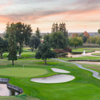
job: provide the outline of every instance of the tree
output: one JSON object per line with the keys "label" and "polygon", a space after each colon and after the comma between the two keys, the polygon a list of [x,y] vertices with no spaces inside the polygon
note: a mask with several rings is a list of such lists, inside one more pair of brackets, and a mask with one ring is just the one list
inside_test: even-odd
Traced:
{"label": "tree", "polygon": [[63,32],[55,32],[51,34],[51,40],[50,38],[51,44],[51,46],[55,49],[63,49],[67,47],[68,46],[68,42],[66,37],[64,36]]}
{"label": "tree", "polygon": [[16,33],[16,39],[19,49],[19,54],[21,57],[22,49],[24,44],[28,45],[29,43],[28,42],[30,39],[32,33],[32,29],[31,29],[30,25],[26,25],[21,23],[22,22],[19,22],[14,25],[16,25],[15,29]]}
{"label": "tree", "polygon": [[100,29],[98,29],[98,33],[100,34]]}
{"label": "tree", "polygon": [[3,40],[0,36],[0,56],[2,60],[2,56],[4,44]]}
{"label": "tree", "polygon": [[51,43],[50,42],[50,37],[51,39],[50,34],[46,34],[45,36],[44,34],[44,42],[48,42],[50,46]]}
{"label": "tree", "polygon": [[83,45],[83,41],[81,37],[73,37],[75,38],[70,38],[69,42],[70,46],[74,46],[76,48],[78,46],[82,46]]}
{"label": "tree", "polygon": [[39,47],[37,52],[35,56],[37,59],[43,59],[45,64],[47,64],[47,59],[52,58],[56,57],[55,56],[55,54],[51,49],[48,43],[47,42],[43,42]]}
{"label": "tree", "polygon": [[96,44],[97,38],[99,37],[96,36],[94,37],[89,37],[87,41],[89,43]]}
{"label": "tree", "polygon": [[40,39],[41,37],[39,28],[37,28],[36,32],[36,36]]}
{"label": "tree", "polygon": [[14,65],[14,60],[17,60],[17,50],[16,46],[17,48],[16,39],[16,32],[15,27],[17,27],[13,24],[12,23],[8,30],[9,35],[8,36],[8,47],[9,45],[8,49],[9,53],[8,56],[8,60],[12,60],[12,65]]}
{"label": "tree", "polygon": [[3,59],[3,54],[6,50],[7,52],[8,46],[8,44],[6,40],[3,40],[0,36],[0,58]]}
{"label": "tree", "polygon": [[30,38],[32,34],[32,30],[30,25],[24,25],[24,30],[25,28],[24,33],[24,39],[25,45],[28,45],[30,40]]}
{"label": "tree", "polygon": [[73,33],[72,36],[72,38],[79,37],[79,34],[77,33]]}
{"label": "tree", "polygon": [[[15,24],[13,23],[15,27],[14,26],[15,30],[14,28],[16,36],[16,41],[18,48],[19,54],[21,57],[22,49],[24,44],[27,45],[29,44],[29,41],[32,33],[32,29],[31,29],[30,25],[27,25],[20,22],[16,23]],[[8,30],[11,25],[9,23],[6,28],[6,33],[5,37],[7,38],[9,34],[8,35]]]}
{"label": "tree", "polygon": [[30,46],[32,50],[33,52],[33,50],[38,48],[40,44],[41,43],[39,38],[35,36],[32,36],[30,40],[29,46]]}
{"label": "tree", "polygon": [[86,30],[83,34],[83,37],[82,38],[84,43],[86,43],[90,36],[88,32]]}
{"label": "tree", "polygon": [[96,42],[100,47],[100,37],[98,37],[96,38]]}

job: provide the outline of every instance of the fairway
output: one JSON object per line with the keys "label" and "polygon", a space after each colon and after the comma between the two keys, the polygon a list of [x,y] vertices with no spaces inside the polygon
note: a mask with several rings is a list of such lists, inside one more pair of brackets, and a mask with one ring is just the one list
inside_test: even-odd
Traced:
{"label": "fairway", "polygon": [[[8,78],[10,79],[9,83],[23,89],[23,93],[21,95],[13,97],[0,97],[0,100],[100,100],[100,80],[97,79],[93,77],[91,72],[78,68],[77,66],[71,63],[67,63],[57,61],[53,59],[48,60],[48,64],[46,65],[43,64],[45,63],[41,60],[40,60],[33,58],[30,55],[30,58],[26,57],[23,59],[19,59],[15,62],[15,66],[12,66],[10,61],[9,61],[6,59],[1,59],[0,62],[0,78]],[[30,80],[33,78],[38,78],[45,77],[44,79],[46,79],[46,77],[49,77],[59,74],[63,74],[58,71],[68,71],[72,73],[62,73],[66,75],[71,75],[75,76],[75,79],[69,82],[59,83],[50,83],[52,84],[43,83],[31,82]],[[59,58],[66,61],[71,60],[75,60],[79,59],[84,60],[99,60],[100,58],[100,57],[93,57],[83,56],[85,57],[69,58]],[[83,67],[89,68],[95,71],[96,71],[100,72],[98,69],[99,69],[99,65],[97,66],[95,66],[97,68],[95,69],[94,70],[94,66],[90,66],[84,64]],[[51,70],[52,68],[57,69],[57,70],[57,72],[55,72],[52,70]],[[26,52],[26,55],[30,53]],[[25,53],[24,51],[23,55]],[[58,70],[58,69],[62,69],[60,70]],[[24,67],[23,65],[24,63]],[[60,78],[59,80],[61,80]]]}
{"label": "fairway", "polygon": [[23,78],[28,77],[35,77],[41,75],[47,74],[49,72],[45,69],[39,68],[4,68],[0,69],[0,75],[5,76],[19,77],[25,77]]}
{"label": "fairway", "polygon": [[[8,98],[7,100],[16,100],[16,99],[20,100],[32,100],[25,97],[24,99],[23,96],[24,94],[29,97],[30,96],[33,98],[31,99],[34,100],[35,100],[34,97],[36,98],[40,98],[40,100],[99,100],[100,96],[100,80],[95,79],[90,72],[89,72],[85,70],[81,69],[74,65],[69,63],[64,63],[53,60],[48,60],[48,65],[44,65],[42,61],[43,60],[38,60],[34,59],[30,58],[32,59],[25,59],[23,60],[21,59],[16,62],[16,66],[15,67],[11,67],[11,65],[9,65],[9,61],[5,60],[1,61],[0,70],[0,74],[1,78],[3,77],[7,78],[7,76],[10,80],[10,82],[9,83],[19,87],[23,89],[23,94],[19,95],[18,98],[5,97],[1,100],[6,100]],[[59,83],[51,84],[41,83],[31,82],[30,80],[31,78],[40,77],[46,77],[51,76],[55,74],[54,72],[50,70],[52,68],[57,68],[70,71],[72,73],[68,75],[73,75],[76,77],[75,80],[69,81],[71,82]],[[6,65],[1,65],[5,62]],[[24,69],[22,65],[22,64],[24,63]],[[95,94],[95,99],[94,97]]]}

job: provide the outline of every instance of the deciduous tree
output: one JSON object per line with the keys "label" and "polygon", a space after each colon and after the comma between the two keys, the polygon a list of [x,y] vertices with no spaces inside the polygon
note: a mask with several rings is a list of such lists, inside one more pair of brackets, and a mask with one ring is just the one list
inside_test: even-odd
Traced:
{"label": "deciduous tree", "polygon": [[70,46],[72,46],[76,48],[78,46],[82,46],[83,45],[83,41],[81,37],[73,37],[75,38],[70,38],[69,42]]}
{"label": "deciduous tree", "polygon": [[[14,26],[15,29],[13,30],[15,30],[16,38],[16,40],[18,48],[19,54],[21,57],[22,49],[24,44],[27,45],[29,44],[29,42],[32,32],[31,26],[29,25],[24,24],[20,22],[14,24],[13,22]],[[9,34],[8,35],[8,30],[11,25],[9,23],[6,28],[6,38],[7,38]]]}
{"label": "deciduous tree", "polygon": [[17,60],[17,50],[16,46],[17,48],[16,39],[16,32],[15,27],[17,27],[13,24],[12,23],[8,30],[9,35],[8,36],[8,44],[9,48],[8,49],[9,53],[8,56],[8,60],[12,60],[12,65],[14,65],[14,61]]}
{"label": "deciduous tree", "polygon": [[29,46],[30,46],[32,50],[33,52],[33,50],[38,48],[40,44],[41,43],[39,38],[35,36],[32,36],[30,40]]}
{"label": "deciduous tree", "polygon": [[0,37],[0,56],[1,60],[3,57],[3,53],[8,50],[8,42]]}
{"label": "deciduous tree", "polygon": [[63,32],[55,32],[51,34],[51,40],[50,38],[51,42],[51,46],[55,49],[63,49],[67,47],[68,46],[68,42],[66,37],[64,36]]}
{"label": "deciduous tree", "polygon": [[47,59],[52,58],[54,58],[56,55],[51,49],[48,43],[47,42],[43,42],[39,47],[35,57],[38,59],[43,59],[45,63],[46,65],[47,63]]}

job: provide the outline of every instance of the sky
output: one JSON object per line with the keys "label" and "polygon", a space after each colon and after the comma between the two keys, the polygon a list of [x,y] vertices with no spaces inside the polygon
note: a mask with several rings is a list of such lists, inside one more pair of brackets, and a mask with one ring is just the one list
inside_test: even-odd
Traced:
{"label": "sky", "polygon": [[41,32],[51,32],[51,28],[53,23],[60,23],[64,22],[66,23],[66,27],[69,32],[81,32],[85,31],[92,32],[97,32],[97,31],[100,27],[100,0],[0,0],[0,32],[4,32],[5,31],[6,25],[7,23],[18,22],[22,22],[26,24],[30,24],[33,30],[34,33],[36,29],[38,26]]}

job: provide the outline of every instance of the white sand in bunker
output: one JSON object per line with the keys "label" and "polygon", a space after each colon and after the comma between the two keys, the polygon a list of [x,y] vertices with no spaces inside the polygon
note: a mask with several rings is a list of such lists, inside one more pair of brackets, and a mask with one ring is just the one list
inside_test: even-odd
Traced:
{"label": "white sand in bunker", "polygon": [[[32,78],[31,81],[39,83],[62,83],[66,82],[71,81],[74,79],[75,79],[75,77],[71,75],[62,74],[58,74],[56,75],[51,76],[47,77],[37,78]],[[52,71],[60,73],[70,73],[70,71],[62,70],[64,69],[55,68],[51,68]]]}
{"label": "white sand in bunker", "polygon": [[31,79],[31,81],[41,83],[61,83],[70,81],[74,79],[75,79],[75,77],[71,75],[59,74],[57,75],[55,75],[47,77],[39,78],[35,78]]}
{"label": "white sand in bunker", "polygon": [[70,73],[70,71],[62,70],[64,69],[55,68],[51,68],[52,71],[62,73]]}
{"label": "white sand in bunker", "polygon": [[0,96],[10,96],[11,93],[9,89],[7,88],[7,84],[0,84]]}

